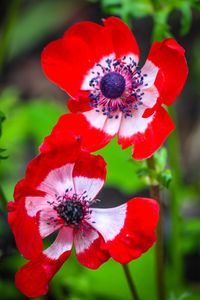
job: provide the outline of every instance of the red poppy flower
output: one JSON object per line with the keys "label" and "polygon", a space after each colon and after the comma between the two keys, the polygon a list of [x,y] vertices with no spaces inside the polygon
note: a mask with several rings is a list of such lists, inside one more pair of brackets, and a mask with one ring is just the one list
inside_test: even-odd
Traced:
{"label": "red poppy flower", "polygon": [[[90,22],[81,22],[71,27],[61,39],[51,42],[44,50],[42,54],[42,63],[43,69],[48,78],[65,90],[72,98],[68,103],[69,108],[73,113],[81,112],[89,124],[89,128],[85,124],[85,138],[83,135],[83,145],[90,151],[95,151],[110,141],[114,136],[118,134],[118,142],[124,148],[134,145],[133,155],[134,159],[143,159],[152,155],[161,145],[174,128],[174,124],[162,104],[170,105],[180,93],[185,82],[188,72],[183,49],[174,39],[169,38],[162,41],[153,43],[146,62],[142,68],[138,67],[139,55],[139,49],[135,39],[127,25],[114,16],[104,20],[103,26]],[[66,126],[58,129],[64,134]],[[101,140],[96,141],[96,136],[101,136]]]}
{"label": "red poppy flower", "polygon": [[[30,163],[26,173],[26,177],[17,184],[14,195],[15,201],[9,203],[9,222],[15,237],[17,246],[24,257],[31,260],[16,273],[16,286],[28,297],[37,297],[47,293],[48,283],[68,257],[74,244],[76,255],[79,262],[88,268],[95,269],[111,257],[121,263],[126,263],[138,257],[150,248],[156,239],[155,232],[159,211],[158,204],[154,200],[142,198],[135,198],[117,207],[105,209],[95,208],[91,205],[95,203],[97,194],[103,186],[106,174],[105,163],[102,157],[79,151],[79,147],[73,145],[62,151],[54,151],[41,154]],[[57,231],[57,236],[54,242],[48,248],[44,249],[42,240]]]}

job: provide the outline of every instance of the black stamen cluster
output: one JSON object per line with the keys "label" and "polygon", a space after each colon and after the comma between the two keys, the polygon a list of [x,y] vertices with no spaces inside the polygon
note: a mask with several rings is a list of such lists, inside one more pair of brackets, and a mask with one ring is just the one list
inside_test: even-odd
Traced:
{"label": "black stamen cluster", "polygon": [[84,216],[84,210],[82,204],[78,201],[72,200],[68,200],[62,202],[55,208],[58,213],[60,217],[64,219],[66,225],[78,226],[82,220]]}

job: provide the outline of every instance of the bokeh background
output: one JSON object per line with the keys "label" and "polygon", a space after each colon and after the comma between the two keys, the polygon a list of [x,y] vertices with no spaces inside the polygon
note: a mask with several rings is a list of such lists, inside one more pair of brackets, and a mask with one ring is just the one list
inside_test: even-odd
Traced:
{"label": "bokeh background", "polygon": [[[38,147],[57,121],[60,115],[67,112],[66,102],[68,97],[65,93],[46,79],[41,69],[40,60],[41,51],[48,42],[61,37],[66,29],[76,22],[87,20],[100,23],[102,18],[112,15],[119,16],[131,26],[141,49],[141,67],[144,62],[151,44],[153,40],[160,40],[168,36],[174,36],[185,49],[189,68],[189,76],[185,87],[171,112],[178,128],[168,139],[166,146],[169,151],[168,168],[172,168],[173,179],[168,189],[162,188],[162,197],[165,209],[165,255],[167,300],[200,299],[200,190],[199,184],[200,174],[200,69],[200,2],[193,0],[125,0],[121,1],[113,0],[92,1],[80,0],[69,1],[65,0],[12,0],[1,1],[0,16],[0,121],[0,192],[1,196],[0,211],[0,296],[1,300],[26,299],[14,286],[14,274],[25,261],[17,250],[12,234],[7,223],[5,201],[12,200],[13,189],[17,181],[23,177],[28,161],[38,154]],[[129,300],[131,297],[121,265],[111,260],[95,271],[84,268],[77,262],[74,253],[51,282],[48,295],[37,299],[60,300]],[[103,201],[98,205],[110,207],[125,201],[135,195],[150,196],[141,171],[142,162],[134,162],[131,158],[131,149],[122,152],[115,139],[107,147],[100,151],[108,163],[108,173],[106,186],[99,197]],[[154,247],[149,252],[130,264],[132,275],[142,300],[156,300],[156,287]],[[165,149],[161,157],[166,155]]]}

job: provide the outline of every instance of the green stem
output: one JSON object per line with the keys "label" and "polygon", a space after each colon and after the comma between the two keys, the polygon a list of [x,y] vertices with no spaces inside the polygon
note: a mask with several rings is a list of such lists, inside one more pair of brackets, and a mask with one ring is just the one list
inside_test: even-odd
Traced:
{"label": "green stem", "polygon": [[129,268],[127,264],[122,264],[122,265],[126,279],[127,279],[127,282],[129,286],[133,300],[139,300],[139,297],[135,286],[132,278],[131,275]]}
{"label": "green stem", "polygon": [[5,209],[7,208],[7,201],[4,193],[2,188],[1,187],[0,185],[0,202],[1,206]]}
{"label": "green stem", "polygon": [[[170,253],[172,261],[172,267],[174,271],[174,280],[175,285],[181,282],[182,267],[180,251],[180,222],[179,193],[181,189],[182,185],[182,181],[180,164],[180,149],[178,133],[177,129],[172,132],[168,138],[168,146],[169,160],[173,178],[170,185],[171,201],[170,205],[171,207],[171,227],[172,229],[170,234],[171,238],[171,242]],[[176,113],[174,107],[170,106],[168,111],[177,125],[176,118]]]}
{"label": "green stem", "polygon": [[[150,194],[153,199],[157,200],[160,206],[160,217],[159,222],[157,228],[157,232],[156,253],[156,271],[157,285],[157,289],[158,299],[161,300],[165,300],[166,298],[165,285],[164,275],[165,277],[164,266],[164,239],[163,218],[163,206],[160,197],[160,188],[159,184],[155,184],[153,182],[150,188]],[[151,158],[147,159],[147,164],[150,170],[154,171],[156,167],[154,157],[152,156]]]}

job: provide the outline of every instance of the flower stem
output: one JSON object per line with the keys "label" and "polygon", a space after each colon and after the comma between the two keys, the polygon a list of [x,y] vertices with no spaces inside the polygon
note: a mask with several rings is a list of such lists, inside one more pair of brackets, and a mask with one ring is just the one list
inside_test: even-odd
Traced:
{"label": "flower stem", "polygon": [[135,286],[132,278],[131,275],[128,265],[129,264],[122,264],[122,265],[125,275],[126,278],[131,292],[133,300],[139,300],[139,297]]}
{"label": "flower stem", "polygon": [[[160,199],[160,187],[158,183],[156,184],[152,183],[151,187],[150,188],[150,194],[153,199],[157,200],[157,201],[160,205],[160,219],[157,228],[157,232],[156,253],[156,269],[157,287],[158,299],[161,300],[165,300],[166,298],[165,288],[164,275],[164,239],[163,218],[163,208],[162,203]],[[156,169],[155,162],[153,155],[151,158],[147,159],[147,164],[150,170],[155,170],[155,167]]]}

